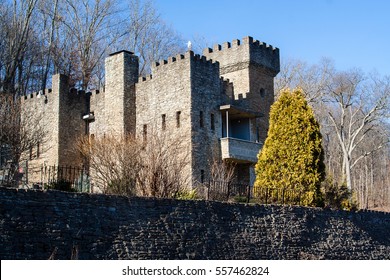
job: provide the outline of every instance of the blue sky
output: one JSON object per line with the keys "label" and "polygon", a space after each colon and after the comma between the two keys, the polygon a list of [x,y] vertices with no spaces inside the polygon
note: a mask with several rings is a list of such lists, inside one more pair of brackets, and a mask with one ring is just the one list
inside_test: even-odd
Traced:
{"label": "blue sky", "polygon": [[210,43],[221,43],[241,38],[248,35],[279,48],[282,58],[291,58],[300,59],[309,63],[317,63],[323,57],[331,58],[339,70],[346,70],[356,67],[368,72],[375,70],[383,75],[390,75],[390,1],[384,0],[289,0],[201,0],[185,1],[163,0],[155,0],[157,8],[166,22],[183,35],[185,40],[191,40],[194,36],[203,37]]}

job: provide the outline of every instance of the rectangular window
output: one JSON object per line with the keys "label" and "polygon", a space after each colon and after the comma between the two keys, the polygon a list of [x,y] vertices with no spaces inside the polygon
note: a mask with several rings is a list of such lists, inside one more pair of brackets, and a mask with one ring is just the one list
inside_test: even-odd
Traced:
{"label": "rectangular window", "polygon": [[40,156],[40,144],[38,141],[37,146],[37,158],[41,157]]}
{"label": "rectangular window", "polygon": [[33,150],[32,146],[30,146],[29,151],[29,159],[32,160],[33,158]]}
{"label": "rectangular window", "polygon": [[204,183],[205,177],[205,171],[202,169],[201,171],[200,169],[201,176],[200,180],[201,178],[201,183]]}
{"label": "rectangular window", "polygon": [[181,111],[177,111],[176,114],[176,127],[179,128],[180,126],[180,119]]}
{"label": "rectangular window", "polygon": [[162,114],[162,130],[165,130],[166,128],[166,114]]}
{"label": "rectangular window", "polygon": [[143,139],[144,145],[146,143],[147,139],[147,126],[145,123],[143,126]]}
{"label": "rectangular window", "polygon": [[215,119],[214,114],[211,114],[210,117],[211,126],[211,130],[214,131],[215,129]]}
{"label": "rectangular window", "polygon": [[200,111],[199,118],[199,124],[201,128],[204,126],[203,113],[203,111]]}

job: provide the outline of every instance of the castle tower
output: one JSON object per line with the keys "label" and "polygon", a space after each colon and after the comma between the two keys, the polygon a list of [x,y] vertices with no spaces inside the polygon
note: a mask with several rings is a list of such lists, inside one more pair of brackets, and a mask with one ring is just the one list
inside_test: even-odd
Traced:
{"label": "castle tower", "polygon": [[85,93],[74,89],[70,90],[67,76],[61,74],[57,74],[52,76],[52,88],[22,97],[22,117],[27,119],[32,129],[38,128],[42,130],[42,134],[36,147],[30,147],[30,151],[21,157],[29,162],[29,178],[30,182],[38,182],[42,180],[42,175],[41,171],[46,167],[53,166],[81,166],[82,162],[80,155],[75,146],[78,139],[85,134],[85,124],[82,119],[86,109],[86,102]]}
{"label": "castle tower", "polygon": [[110,55],[105,62],[106,75],[105,92],[105,132],[117,135],[122,135],[131,133],[135,133],[136,118],[135,107],[135,84],[138,80],[139,63],[138,58],[132,52],[126,51],[120,51]]}
{"label": "castle tower", "polygon": [[233,104],[237,105],[255,112],[260,112],[262,116],[251,122],[252,135],[256,135],[256,137],[249,140],[264,142],[267,134],[269,123],[268,121],[270,108],[274,100],[274,86],[273,79],[280,70],[279,49],[255,40],[251,37],[245,37],[242,41],[236,40],[219,45],[215,45],[213,49],[209,48],[205,49],[203,53],[208,59],[217,60],[220,64],[220,74],[223,78],[228,79],[233,83],[234,89],[234,99]]}
{"label": "castle tower", "polygon": [[76,147],[77,141],[86,134],[86,125],[82,118],[88,112],[86,94],[84,91],[79,91],[73,88],[69,89],[68,77],[64,75],[58,74],[53,76],[52,81],[53,93],[55,94],[53,98],[59,98],[58,117],[58,165],[63,166],[81,166],[83,162],[79,152]]}

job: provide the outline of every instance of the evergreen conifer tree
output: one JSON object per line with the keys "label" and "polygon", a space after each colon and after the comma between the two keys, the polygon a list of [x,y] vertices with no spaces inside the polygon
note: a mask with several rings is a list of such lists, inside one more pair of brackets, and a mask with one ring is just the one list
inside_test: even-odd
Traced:
{"label": "evergreen conifer tree", "polygon": [[271,108],[270,117],[270,126],[264,146],[258,156],[258,161],[256,165],[256,178],[254,190],[254,195],[264,201],[271,202],[289,204],[297,204],[309,206],[318,206],[322,205],[322,199],[320,185],[325,176],[325,167],[323,161],[323,157],[322,138],[319,125],[315,118],[312,110],[307,103],[300,89],[292,91],[285,90]]}

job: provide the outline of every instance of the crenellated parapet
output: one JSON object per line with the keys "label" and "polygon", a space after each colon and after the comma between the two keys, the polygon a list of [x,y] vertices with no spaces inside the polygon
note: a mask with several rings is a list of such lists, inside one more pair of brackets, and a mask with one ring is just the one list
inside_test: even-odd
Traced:
{"label": "crenellated parapet", "polygon": [[33,102],[38,99],[38,100],[43,97],[47,97],[50,94],[52,94],[52,90],[51,88],[49,89],[41,90],[37,92],[35,92],[25,95],[21,97],[22,102]]}
{"label": "crenellated parapet", "polygon": [[215,67],[219,64],[210,59],[207,59],[207,57],[202,55],[196,54],[192,51],[188,51],[183,55],[184,54],[179,54],[173,57],[169,57],[167,60],[162,60],[158,62],[155,62],[153,66],[154,69],[159,69],[159,66],[168,65],[174,63],[178,61],[189,60],[196,62],[202,63],[205,65]]}
{"label": "crenellated parapet", "polygon": [[241,46],[249,46],[253,48],[263,49],[268,51],[272,54],[278,53],[280,49],[273,47],[273,46],[260,41],[256,40],[249,36],[242,38],[242,43],[240,40],[236,39],[231,42],[226,42],[221,45],[219,44],[214,45],[213,48],[205,48],[203,52],[205,55],[210,53],[229,50],[229,49],[233,49]]}
{"label": "crenellated parapet", "polygon": [[241,63],[242,64],[248,63],[252,65],[256,65],[272,71],[276,75],[280,70],[280,58],[279,49],[260,41],[256,40],[249,36],[247,36],[240,40],[236,39],[231,42],[226,42],[221,45],[219,44],[214,45],[213,48],[207,48],[203,50],[203,55],[210,59],[219,61],[221,68],[228,67],[232,65]]}
{"label": "crenellated parapet", "polygon": [[185,67],[182,65],[187,63],[188,67],[191,63],[195,63],[195,65],[200,65],[201,67],[210,68],[217,70],[219,67],[219,63],[210,59],[207,59],[207,57],[202,55],[196,54],[192,51],[188,51],[184,54],[179,54],[157,62],[154,62],[152,66],[152,74],[144,76],[138,78],[138,83],[148,82],[153,80],[153,77],[159,75],[159,73],[168,71],[173,70],[171,71],[175,71],[179,70],[174,67]]}
{"label": "crenellated parapet", "polygon": [[144,76],[140,76],[138,79],[138,83],[139,83],[152,80],[152,75],[150,74],[151,75]]}

